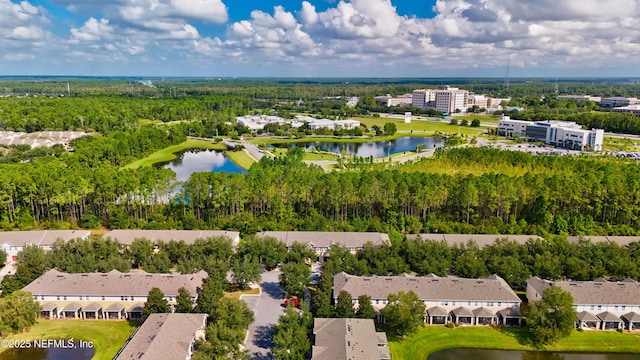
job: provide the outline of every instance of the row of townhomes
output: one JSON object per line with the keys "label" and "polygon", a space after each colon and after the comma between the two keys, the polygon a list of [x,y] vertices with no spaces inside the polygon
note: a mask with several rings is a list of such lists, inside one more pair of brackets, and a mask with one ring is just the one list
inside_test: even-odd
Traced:
{"label": "row of townhomes", "polygon": [[190,293],[193,301],[195,301],[208,274],[204,271],[192,274],[152,274],[139,270],[135,270],[125,273],[114,270],[107,273],[88,273],[70,274],[51,269],[22,289],[29,292],[42,305],[42,314],[43,318],[102,319],[141,319],[143,308],[150,290],[155,287],[162,291],[170,305],[175,305],[179,288],[184,287]]}
{"label": "row of townhomes", "polygon": [[207,314],[191,314],[175,313],[151,314],[135,332],[114,358],[116,360],[146,360],[169,359],[190,359],[193,353],[195,342],[205,338],[205,331]]}
{"label": "row of townhomes", "polygon": [[[19,252],[23,250],[26,246],[34,245],[39,247],[46,251],[51,250],[53,243],[58,240],[67,241],[74,239],[87,239],[90,234],[90,230],[39,230],[37,231],[18,231],[0,232],[0,248],[7,252],[7,262],[15,261]],[[167,242],[171,240],[179,240],[183,241],[188,245],[194,244],[197,239],[204,239],[214,237],[225,237],[230,239],[235,249],[238,245],[240,240],[239,232],[218,230],[112,230],[103,235],[104,238],[110,238],[126,246],[130,246],[135,239],[144,238],[156,242],[160,241]]]}
{"label": "row of townhomes", "polygon": [[544,280],[537,277],[528,278],[526,293],[528,301],[533,302],[541,300],[543,291],[551,286],[557,286],[571,294],[574,300],[573,308],[578,312],[576,327],[585,330],[610,330],[625,329],[631,331],[640,330],[640,284],[630,278],[622,281],[610,281],[600,278],[593,281],[554,281]]}
{"label": "row of townhomes", "polygon": [[429,324],[445,324],[452,322],[461,325],[480,325],[501,324],[509,326],[519,325],[522,321],[519,311],[521,300],[501,277],[495,275],[479,279],[470,279],[451,276],[441,277],[432,274],[422,277],[418,277],[405,274],[398,276],[380,276],[364,277],[349,275],[343,272],[335,275],[333,280],[334,292],[333,296],[336,302],[339,293],[344,290],[351,295],[354,306],[358,307],[358,296],[367,295],[371,297],[372,306],[378,311],[386,306],[388,294],[413,291],[424,303],[426,307],[425,322]]}
{"label": "row of townhomes", "polygon": [[376,332],[374,321],[370,319],[336,318],[315,318],[314,322],[313,335],[315,344],[312,348],[312,360],[334,360],[338,359],[361,360],[391,360],[390,351],[388,347],[386,333],[382,332]]}

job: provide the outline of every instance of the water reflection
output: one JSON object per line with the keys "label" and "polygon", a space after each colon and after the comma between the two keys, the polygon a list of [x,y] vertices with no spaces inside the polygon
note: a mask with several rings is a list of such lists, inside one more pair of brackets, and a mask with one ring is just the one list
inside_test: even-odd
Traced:
{"label": "water reflection", "polygon": [[176,153],[176,158],[168,163],[161,163],[153,165],[171,169],[176,173],[177,180],[186,182],[193,172],[200,172],[221,171],[239,173],[244,173],[247,171],[234,163],[221,152],[217,151],[200,149],[193,149],[182,152]]}
{"label": "water reflection", "polygon": [[610,354],[568,353],[546,352],[511,351],[497,350],[473,349],[446,349],[434,353],[428,356],[427,360],[455,360],[462,359],[485,360],[636,360],[640,358],[639,354]]}
{"label": "water reflection", "polygon": [[8,350],[0,354],[0,360],[88,360],[92,358],[94,354],[94,349],[85,347],[85,348],[78,347],[69,349],[52,347],[46,349],[42,348],[18,349],[14,349]]}
{"label": "water reflection", "polygon": [[274,146],[284,147],[293,146],[298,147],[302,147],[306,150],[311,150],[314,148],[324,151],[336,153],[340,154],[343,150],[348,154],[368,158],[368,157],[379,158],[402,152],[411,151],[415,151],[418,145],[423,145],[425,149],[432,149],[437,147],[441,147],[445,144],[443,140],[429,137],[412,137],[408,136],[389,141],[384,141],[360,143],[324,142],[305,142],[290,144],[278,144]]}

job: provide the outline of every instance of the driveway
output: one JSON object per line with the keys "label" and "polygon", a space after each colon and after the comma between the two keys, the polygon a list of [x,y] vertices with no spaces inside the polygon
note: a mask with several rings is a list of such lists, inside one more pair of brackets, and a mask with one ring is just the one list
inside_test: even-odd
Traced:
{"label": "driveway", "polygon": [[283,300],[284,293],[284,289],[280,286],[278,277],[280,273],[279,269],[262,273],[260,285],[261,293],[259,296],[243,296],[242,298],[254,312],[255,319],[249,328],[247,337],[244,344],[245,348],[250,351],[251,359],[262,360],[272,360],[271,348],[273,347],[271,336],[273,329],[283,311],[281,304]]}

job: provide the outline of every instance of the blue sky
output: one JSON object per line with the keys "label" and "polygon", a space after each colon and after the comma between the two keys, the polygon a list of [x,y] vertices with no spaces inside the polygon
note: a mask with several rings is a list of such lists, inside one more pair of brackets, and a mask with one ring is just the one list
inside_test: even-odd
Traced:
{"label": "blue sky", "polygon": [[282,0],[0,0],[0,75],[215,76],[386,77],[503,77],[509,56],[512,76],[537,76],[554,77],[585,76],[608,77],[613,76],[640,77],[636,59],[640,54],[640,0]]}

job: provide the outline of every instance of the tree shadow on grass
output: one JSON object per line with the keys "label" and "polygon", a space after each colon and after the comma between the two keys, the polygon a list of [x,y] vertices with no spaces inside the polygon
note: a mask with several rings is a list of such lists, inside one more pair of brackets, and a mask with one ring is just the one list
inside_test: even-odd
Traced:
{"label": "tree shadow on grass", "polygon": [[501,332],[505,336],[513,338],[521,345],[528,346],[535,348],[539,348],[539,345],[535,344],[526,328],[500,328],[496,330]]}

